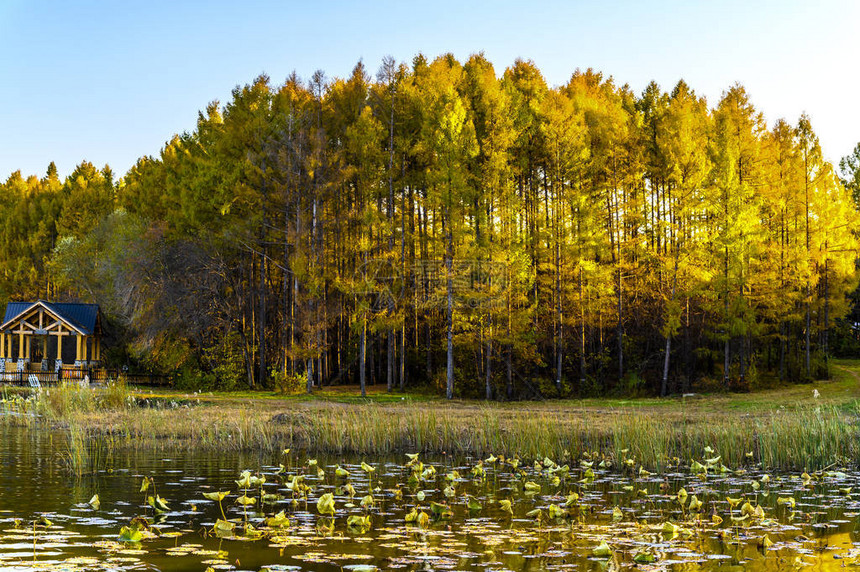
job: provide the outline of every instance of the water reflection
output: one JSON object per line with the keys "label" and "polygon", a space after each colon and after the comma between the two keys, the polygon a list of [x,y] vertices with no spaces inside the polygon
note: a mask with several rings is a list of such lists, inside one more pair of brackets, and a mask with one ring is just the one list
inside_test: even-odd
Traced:
{"label": "water reflection", "polygon": [[[680,468],[662,475],[594,469],[592,478],[573,460],[569,472],[548,466],[483,464],[483,478],[474,478],[476,460],[428,462],[415,477],[401,459],[318,458],[318,467],[308,467],[304,453],[270,460],[237,455],[128,453],[113,459],[113,469],[80,479],[70,478],[64,459],[65,435],[61,432],[0,426],[0,568],[20,570],[322,570],[526,570],[530,571],[639,569],[704,570],[784,570],[813,565],[818,570],[840,570],[860,557],[856,528],[860,497],[853,492],[858,474],[830,472],[805,482],[797,475],[765,475],[751,467],[744,473],[709,474],[705,479]],[[236,503],[238,474],[245,469],[266,477],[264,486],[246,493],[257,501],[246,509]],[[150,519],[152,536],[140,542],[119,542],[119,530],[140,514]],[[203,492],[232,491],[224,503],[225,516],[238,524],[226,540],[212,533],[221,514],[217,502],[203,497]],[[317,512],[316,500],[324,493],[333,494],[336,510],[331,532]],[[289,528],[267,530],[264,518],[282,510],[290,520]],[[297,473],[312,490],[306,499],[296,499],[288,486]],[[371,514],[372,528],[347,527],[348,516]],[[145,501],[153,493],[167,500],[169,510],[157,514]],[[246,518],[261,535],[256,540],[240,535]],[[406,520],[423,511],[429,521],[424,528]],[[155,491],[140,492],[142,480],[152,476]],[[762,514],[744,516],[745,504],[761,507]],[[365,511],[360,500],[371,494],[374,508]],[[693,495],[703,504],[698,512],[689,512]],[[364,460],[376,468],[369,478],[360,465]],[[594,550],[605,541],[611,549],[606,557]],[[87,502],[97,492],[101,502],[98,511]],[[338,465],[350,473],[347,478],[335,475]],[[505,512],[502,500],[510,500],[511,515]],[[725,497],[740,499],[732,508]],[[448,518],[433,520],[434,514],[449,514]]]}

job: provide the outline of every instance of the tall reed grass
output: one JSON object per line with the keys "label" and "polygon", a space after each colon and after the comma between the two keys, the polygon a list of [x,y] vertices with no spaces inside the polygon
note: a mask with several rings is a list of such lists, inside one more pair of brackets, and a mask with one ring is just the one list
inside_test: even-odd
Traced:
{"label": "tall reed grass", "polygon": [[39,407],[45,419],[69,428],[68,466],[77,474],[106,466],[117,450],[152,450],[237,451],[275,453],[286,447],[322,453],[368,455],[386,455],[405,452],[443,453],[457,456],[499,454],[529,458],[577,459],[585,452],[600,452],[618,460],[631,458],[651,470],[661,470],[675,457],[684,462],[703,459],[705,447],[711,446],[730,468],[753,462],[775,469],[816,469],[831,465],[857,466],[860,459],[860,436],[857,410],[827,406],[780,409],[754,414],[730,412],[716,413],[650,410],[580,410],[563,406],[544,408],[434,404],[406,405],[304,403],[288,409],[247,405],[211,405],[147,408],[129,406],[128,389],[121,386],[106,389],[99,395],[70,385],[45,394]]}

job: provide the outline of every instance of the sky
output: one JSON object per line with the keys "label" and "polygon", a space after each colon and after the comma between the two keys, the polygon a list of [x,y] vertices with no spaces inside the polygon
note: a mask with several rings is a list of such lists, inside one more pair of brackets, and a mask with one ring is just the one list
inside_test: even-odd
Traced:
{"label": "sky", "polygon": [[804,111],[810,116],[826,157],[834,163],[851,152],[860,139],[860,79],[856,62],[860,49],[860,2],[853,0],[706,1],[692,0],[519,1],[495,0],[373,1],[147,0],[142,2],[78,0],[0,0],[0,179],[16,170],[41,176],[53,160],[64,177],[85,159],[101,167],[107,163],[119,177],[141,156],[156,155],[173,134],[193,130],[199,112],[212,100],[229,101],[232,89],[265,73],[278,85],[294,70],[305,79],[321,68],[329,78],[346,76],[360,59],[374,72],[386,54],[407,63],[419,52],[431,58],[450,51],[463,62],[473,53],[483,52],[500,74],[518,58],[534,60],[550,86],[564,85],[576,69],[593,68],[640,93],[652,79],[668,92],[682,78],[713,106],[727,88],[739,81],[770,124],[780,117],[794,124]]}

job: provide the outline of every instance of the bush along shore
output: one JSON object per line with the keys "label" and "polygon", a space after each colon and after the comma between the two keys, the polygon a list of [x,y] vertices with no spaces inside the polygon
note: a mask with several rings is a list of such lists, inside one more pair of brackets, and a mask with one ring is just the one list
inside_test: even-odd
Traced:
{"label": "bush along shore", "polygon": [[108,467],[117,451],[169,450],[255,452],[266,456],[287,448],[339,455],[387,455],[406,452],[459,456],[498,454],[527,460],[544,458],[575,459],[587,452],[597,452],[609,459],[630,460],[653,471],[697,458],[706,447],[718,447],[726,467],[757,464],[770,469],[814,470],[832,466],[856,466],[860,455],[860,437],[856,402],[833,404],[825,403],[754,411],[708,411],[708,407],[579,407],[566,403],[485,405],[472,402],[437,402],[393,404],[364,403],[347,405],[322,401],[282,401],[253,400],[214,402],[170,399],[142,400],[119,382],[93,391],[68,384],[29,395],[6,394],[2,424],[58,429],[68,437],[66,459],[72,472],[80,474]]}

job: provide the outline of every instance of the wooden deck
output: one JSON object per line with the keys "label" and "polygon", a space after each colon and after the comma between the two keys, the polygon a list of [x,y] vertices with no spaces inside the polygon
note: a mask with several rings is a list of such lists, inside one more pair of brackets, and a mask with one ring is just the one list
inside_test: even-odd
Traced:
{"label": "wooden deck", "polygon": [[68,368],[64,367],[61,372],[33,370],[18,371],[12,370],[0,371],[0,383],[21,386],[34,386],[37,379],[39,386],[47,386],[56,385],[64,381],[74,381],[81,382],[88,380],[90,384],[103,384],[111,380],[117,379],[120,375],[124,375],[128,384],[134,385],[166,387],[171,385],[170,380],[165,376],[154,374],[124,374],[120,370],[100,368]]}

